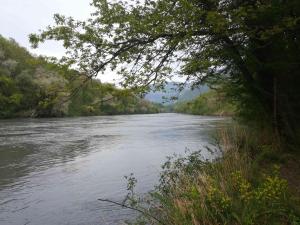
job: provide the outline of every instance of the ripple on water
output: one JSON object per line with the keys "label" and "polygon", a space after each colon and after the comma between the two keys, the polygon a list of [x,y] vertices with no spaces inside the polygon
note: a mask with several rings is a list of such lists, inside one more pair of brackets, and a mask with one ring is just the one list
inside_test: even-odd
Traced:
{"label": "ripple on water", "polygon": [[99,202],[97,198],[106,198],[121,202],[126,194],[126,182],[123,177],[133,172],[138,179],[137,192],[144,193],[152,189],[157,182],[160,166],[168,155],[184,153],[185,149],[196,150],[203,149],[204,156],[211,157],[204,147],[210,144],[209,132],[227,123],[222,118],[194,116],[175,114],[156,114],[155,115],[113,116],[77,118],[27,119],[1,121],[0,126],[0,224],[10,225],[21,224],[42,225],[87,224],[122,224],[123,220],[133,218],[136,213],[109,203]]}

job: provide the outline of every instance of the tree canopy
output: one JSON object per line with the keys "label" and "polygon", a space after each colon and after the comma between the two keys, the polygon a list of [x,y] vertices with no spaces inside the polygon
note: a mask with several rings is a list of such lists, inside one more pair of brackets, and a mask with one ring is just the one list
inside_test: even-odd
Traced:
{"label": "tree canopy", "polygon": [[91,4],[95,10],[89,19],[85,21],[77,21],[72,18],[61,15],[54,15],[55,25],[49,27],[37,34],[30,34],[30,40],[35,48],[41,42],[48,40],[54,40],[63,41],[64,47],[68,50],[67,55],[60,61],[70,66],[76,66],[90,77],[96,76],[108,67],[115,69],[123,76],[122,84],[126,87],[144,87],[151,83],[159,88],[168,80],[175,76],[183,76],[186,81],[197,85],[205,80],[217,86],[221,83],[227,87],[228,94],[241,105],[238,109],[253,118],[262,117],[265,113],[268,120],[276,127],[284,128],[286,134],[295,128],[293,124],[298,124],[300,119],[297,113],[300,109],[299,103],[300,95],[298,89],[300,79],[298,75],[300,67],[300,2],[296,0],[185,0],[145,0],[141,2],[97,0],[93,0]]}

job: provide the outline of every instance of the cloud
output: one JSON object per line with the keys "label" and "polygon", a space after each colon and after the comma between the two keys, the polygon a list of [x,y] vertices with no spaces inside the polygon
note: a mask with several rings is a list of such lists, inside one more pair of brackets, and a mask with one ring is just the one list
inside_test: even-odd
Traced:
{"label": "cloud", "polygon": [[40,0],[0,0],[1,7],[0,12],[0,34],[4,36],[13,38],[24,47],[37,54],[44,54],[54,56],[60,56],[65,52],[61,45],[53,42],[45,44],[40,48],[36,50],[30,49],[30,45],[28,39],[28,35],[46,27],[47,26],[53,23],[53,14],[58,13],[63,14],[68,16],[72,16],[77,19],[87,19],[92,10],[87,0],[54,0],[50,1]]}
{"label": "cloud", "polygon": [[[26,47],[31,52],[38,55],[43,55],[61,57],[65,51],[61,44],[53,41],[50,41],[43,44],[37,49],[31,49],[28,37],[29,33],[35,33],[49,25],[53,24],[53,15],[56,13],[74,17],[75,19],[84,20],[88,18],[93,9],[91,8],[89,0],[53,0],[49,1],[41,0],[0,0],[0,34],[5,37],[14,39],[22,46]],[[111,82],[117,78],[116,73],[109,71],[103,76],[99,77],[103,82]]]}

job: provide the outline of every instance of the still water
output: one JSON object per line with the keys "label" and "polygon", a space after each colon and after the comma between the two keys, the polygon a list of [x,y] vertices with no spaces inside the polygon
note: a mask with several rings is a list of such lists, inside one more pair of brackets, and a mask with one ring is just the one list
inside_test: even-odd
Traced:
{"label": "still water", "polygon": [[[211,144],[210,133],[223,124],[225,119],[213,117],[206,117],[176,114],[154,114],[150,115],[110,116],[73,118],[0,120],[0,225],[65,225],[124,224],[124,220],[132,217],[132,212],[114,205],[97,201],[97,198],[105,198],[117,201],[122,201],[126,193],[126,181],[123,176],[133,173],[138,180],[137,192],[142,194],[152,189],[157,183],[161,165],[169,155],[184,153],[185,149],[198,150]],[[209,153],[203,150],[204,157],[211,157]]]}

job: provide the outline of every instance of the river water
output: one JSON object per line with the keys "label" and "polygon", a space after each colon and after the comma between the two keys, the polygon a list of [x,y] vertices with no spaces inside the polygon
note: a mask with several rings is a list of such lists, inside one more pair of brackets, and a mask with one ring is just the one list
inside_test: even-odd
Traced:
{"label": "river water", "polygon": [[162,164],[168,155],[184,153],[185,149],[196,150],[203,149],[204,157],[211,157],[204,147],[211,145],[210,133],[222,125],[225,119],[214,117],[206,117],[177,114],[154,114],[150,115],[103,116],[99,117],[64,118],[0,120],[0,225],[65,225],[124,224],[124,220],[132,217],[132,212],[109,203],[98,202],[97,198],[105,198],[121,202],[126,194],[126,181],[123,176],[133,173],[138,180],[137,192],[141,194],[153,189],[153,186],[157,183]]}

